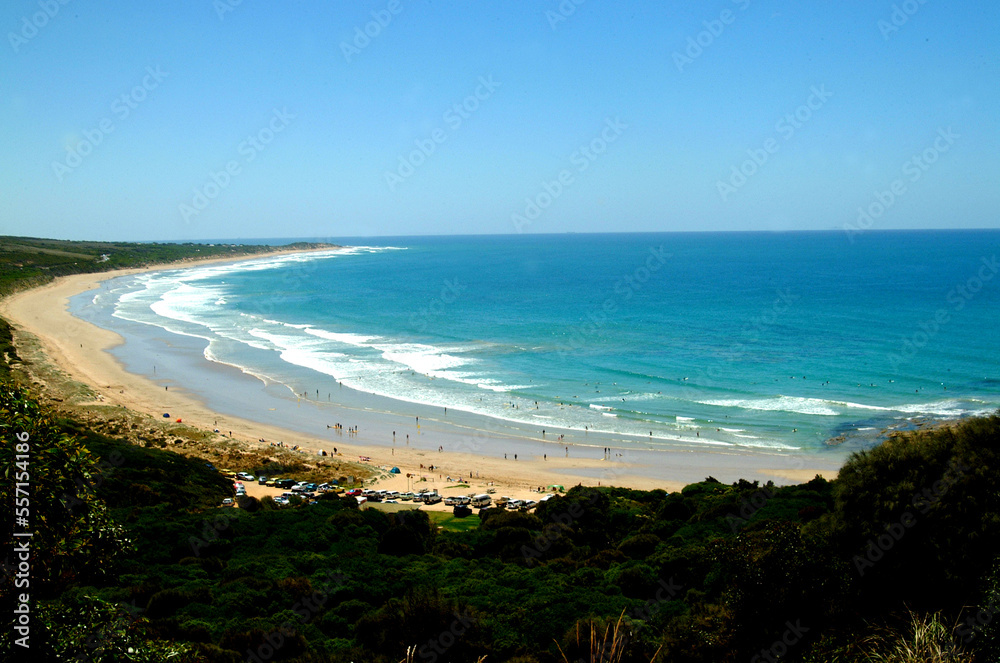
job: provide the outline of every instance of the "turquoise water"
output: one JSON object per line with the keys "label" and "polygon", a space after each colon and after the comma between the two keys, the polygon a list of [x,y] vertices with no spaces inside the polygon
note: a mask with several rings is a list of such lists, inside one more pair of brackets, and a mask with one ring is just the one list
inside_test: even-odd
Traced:
{"label": "turquoise water", "polygon": [[130,322],[128,333],[181,334],[206,340],[205,358],[289,387],[287,393],[330,393],[338,383],[365,392],[515,421],[557,433],[586,428],[666,444],[678,439],[706,444],[810,450],[842,435],[848,445],[863,445],[885,427],[985,413],[1000,408],[1000,290],[997,277],[1000,231],[870,232],[850,238],[843,233],[716,233],[417,238],[381,238],[344,252],[291,256],[122,277],[73,301],[74,312],[110,328]]}

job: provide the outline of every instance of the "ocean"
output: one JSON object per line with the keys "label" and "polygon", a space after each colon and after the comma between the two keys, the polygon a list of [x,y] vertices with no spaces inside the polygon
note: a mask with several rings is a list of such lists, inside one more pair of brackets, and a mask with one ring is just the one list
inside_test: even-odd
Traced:
{"label": "ocean", "polygon": [[917,231],[846,233],[832,232],[592,234],[341,239],[348,249],[145,273],[113,279],[70,301],[74,314],[123,334],[127,343],[114,351],[134,371],[161,375],[169,368],[150,340],[188,349],[185,361],[234,367],[267,383],[274,398],[335,402],[348,390],[489,417],[494,424],[557,435],[605,434],[622,444],[746,447],[793,453],[868,447],[886,430],[992,412],[1000,407],[1000,288],[997,279],[1000,231]]}

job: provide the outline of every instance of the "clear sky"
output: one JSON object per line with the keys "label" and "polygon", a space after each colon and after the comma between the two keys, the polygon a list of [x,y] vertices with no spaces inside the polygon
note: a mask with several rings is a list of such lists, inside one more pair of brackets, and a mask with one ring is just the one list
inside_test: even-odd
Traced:
{"label": "clear sky", "polygon": [[170,3],[67,0],[7,0],[0,11],[0,233],[78,239],[154,240],[539,232],[840,229],[847,224],[880,229],[1000,227],[1000,3],[990,0],[948,3],[937,0],[810,2],[748,0],[611,2],[604,0],[453,2],[417,0],[336,1],[190,0]]}

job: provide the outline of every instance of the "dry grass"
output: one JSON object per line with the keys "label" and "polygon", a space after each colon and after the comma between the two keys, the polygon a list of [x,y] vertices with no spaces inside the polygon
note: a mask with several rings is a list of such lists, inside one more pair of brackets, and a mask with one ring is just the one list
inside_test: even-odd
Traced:
{"label": "dry grass", "polygon": [[[576,646],[583,651],[585,643],[588,655],[585,660],[589,663],[620,663],[626,652],[631,641],[627,626],[623,626],[624,609],[616,622],[607,624],[602,635],[598,627],[592,619],[589,624],[589,633],[582,633],[578,622],[576,629]],[[557,642],[556,644],[563,659],[564,663],[570,663],[569,659]],[[661,650],[658,648],[650,660],[654,660]],[[587,642],[583,643],[586,637]]]}
{"label": "dry grass", "polygon": [[[400,663],[417,663],[415,658],[417,650],[417,646],[412,646],[407,649],[406,656]],[[477,659],[476,663],[484,663],[487,657],[485,655]]]}
{"label": "dry grass", "polygon": [[911,611],[909,615],[910,621],[908,627],[902,630],[884,628],[881,633],[871,636],[864,641],[865,659],[871,663],[964,663],[973,661],[972,655],[964,651],[954,633],[956,625],[950,627],[945,624],[941,613],[936,613],[920,615]]}

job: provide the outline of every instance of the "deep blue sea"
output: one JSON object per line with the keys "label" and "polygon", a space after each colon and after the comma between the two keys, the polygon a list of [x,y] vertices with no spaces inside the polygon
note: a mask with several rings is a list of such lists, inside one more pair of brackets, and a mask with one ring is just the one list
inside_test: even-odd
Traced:
{"label": "deep blue sea", "polygon": [[565,429],[603,431],[669,445],[670,440],[781,449],[820,449],[834,440],[861,446],[888,427],[990,412],[1000,407],[1000,281],[997,277],[1000,231],[913,231],[860,233],[698,233],[346,239],[349,250],[150,273],[116,279],[75,301],[75,310],[111,312],[116,319],[207,340],[204,357],[288,387],[288,394],[344,386],[397,399],[463,410],[559,432]]}

